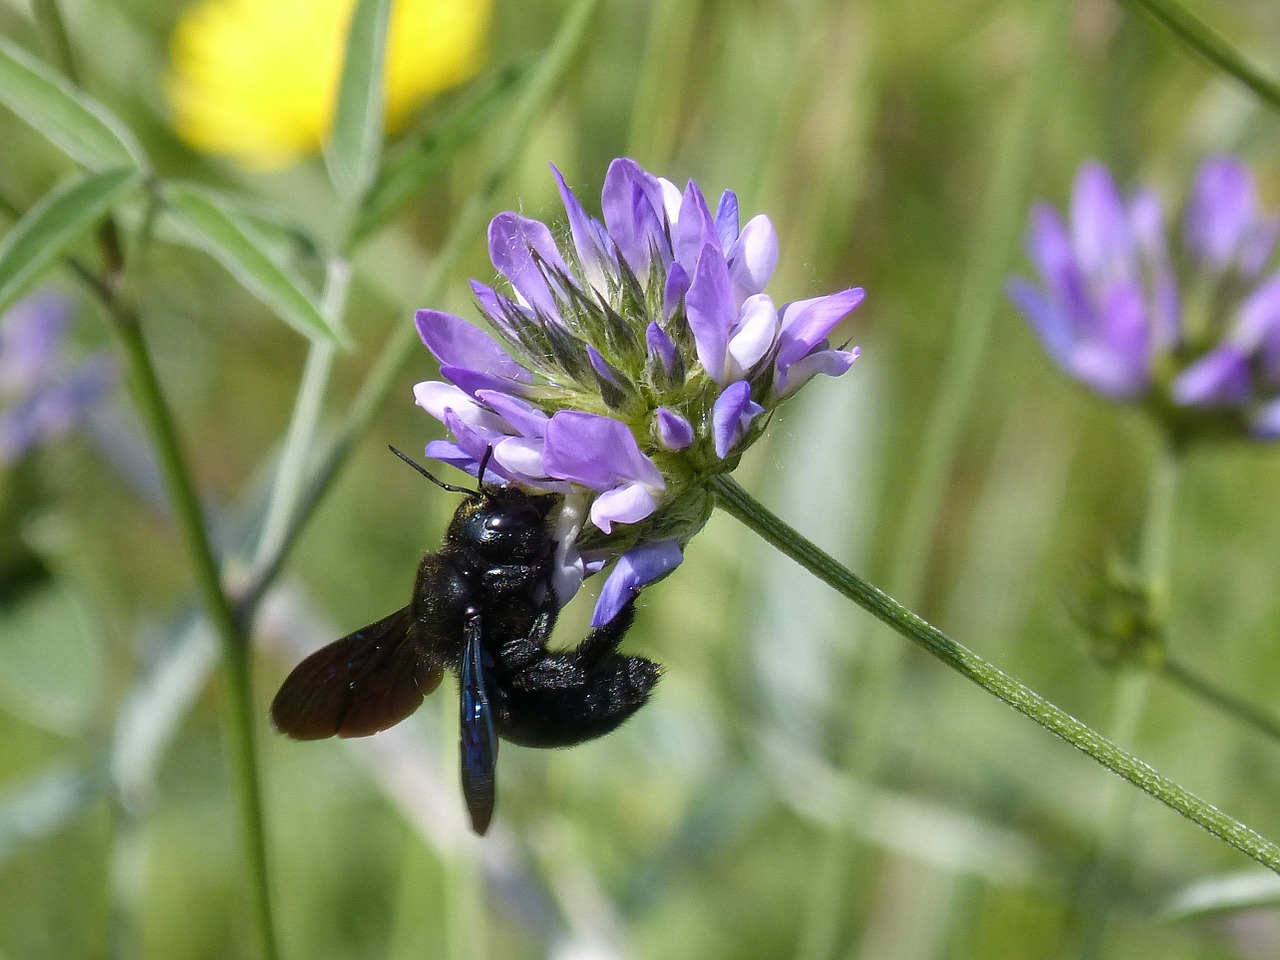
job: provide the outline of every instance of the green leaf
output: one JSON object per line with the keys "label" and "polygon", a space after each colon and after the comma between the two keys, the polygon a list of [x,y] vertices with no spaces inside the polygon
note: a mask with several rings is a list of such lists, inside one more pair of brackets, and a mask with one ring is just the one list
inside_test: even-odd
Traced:
{"label": "green leaf", "polygon": [[241,223],[218,193],[193,184],[168,184],[164,191],[166,205],[192,241],[220,262],[238,282],[273,310],[287,323],[309,338],[342,343],[343,337],[325,319],[299,279],[273,260],[256,233]]}
{"label": "green leaf", "polygon": [[1274,873],[1249,870],[1209,877],[1186,886],[1174,893],[1160,908],[1159,913],[1165,920],[1185,920],[1265,908],[1273,908],[1280,904],[1280,878]]}
{"label": "green leaf", "polygon": [[127,127],[101,105],[75,88],[63,76],[0,34],[0,101],[74,160],[92,170],[125,167],[145,169],[147,165],[141,148]]}
{"label": "green leaf", "polygon": [[325,157],[331,180],[340,194],[349,198],[359,198],[373,181],[379,165],[384,115],[383,69],[391,0],[359,0],[353,13],[348,33],[343,73],[340,81],[333,124]]}
{"label": "green leaf", "polygon": [[0,243],[0,314],[9,307],[44,269],[65,253],[72,244],[107,213],[115,202],[136,184],[140,175],[136,169],[115,169],[84,176],[54,189],[22,217]]}
{"label": "green leaf", "polygon": [[459,150],[472,141],[523,91],[532,72],[528,65],[505,70],[434,124],[419,138],[386,164],[377,180],[366,195],[352,229],[352,240],[358,242],[391,217],[416,196],[423,187],[444,168]]}

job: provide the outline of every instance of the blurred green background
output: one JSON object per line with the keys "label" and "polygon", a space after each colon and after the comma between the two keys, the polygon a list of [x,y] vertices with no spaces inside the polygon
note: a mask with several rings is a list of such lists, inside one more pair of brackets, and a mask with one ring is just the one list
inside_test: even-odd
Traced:
{"label": "blurred green background", "polygon": [[[256,690],[275,902],[284,957],[825,958],[1262,958],[1280,956],[1280,914],[1274,906],[1171,921],[1161,913],[1193,884],[1245,871],[1251,864],[926,657],[720,515],[690,546],[683,569],[649,593],[627,646],[667,665],[656,700],[616,734],[570,751],[502,750],[499,822],[483,841],[466,832],[456,780],[456,702],[447,686],[408,722],[367,742],[292,744],[270,731],[265,711],[276,686],[300,655],[405,603],[419,554],[436,546],[455,503],[392,460],[386,444],[417,452],[440,426],[412,404],[411,385],[436,373],[424,349],[315,517],[257,623]],[[744,216],[771,215],[783,250],[771,292],[781,301],[862,284],[869,296],[843,328],[864,353],[847,377],[806,388],[747,457],[737,478],[800,530],[947,631],[1089,724],[1109,733],[1138,681],[1103,671],[1088,658],[1068,611],[1082,581],[1111,554],[1135,554],[1157,438],[1137,413],[1112,408],[1059,375],[1002,294],[1003,276],[1026,271],[1019,240],[1032,197],[1063,203],[1078,164],[1090,156],[1110,163],[1123,184],[1148,179],[1175,205],[1203,154],[1237,150],[1256,167],[1266,199],[1280,204],[1280,118],[1111,0],[1079,0],[1059,31],[1053,3],[614,1],[601,4],[580,57],[538,121],[514,177],[491,209],[557,217],[552,161],[593,210],[609,159],[629,154],[660,176],[738,192]],[[213,645],[195,615],[186,558],[162,500],[147,492],[148,459],[125,441],[140,432],[122,388],[97,427],[47,447],[8,476],[0,536],[38,554],[51,576],[0,601],[0,958],[253,956]],[[146,331],[222,544],[233,551],[252,526],[297,387],[307,345],[201,253],[157,243],[143,293]],[[1178,487],[1171,580],[1171,649],[1241,697],[1280,711],[1279,460],[1274,450],[1239,447],[1191,458]],[[323,239],[336,229],[321,161],[256,175],[192,153],[170,131],[159,83],[179,5],[78,0],[66,12],[88,89],[134,127],[160,171],[259,195]],[[358,258],[348,323],[356,347],[339,358],[324,420],[337,422],[392,328],[409,322],[413,295],[502,132],[501,114]],[[1145,714],[1124,745],[1265,835],[1280,836],[1280,747],[1155,679]],[[545,50],[569,8],[551,0],[498,0],[480,84]],[[25,209],[73,169],[40,136],[0,109],[0,188]],[[1280,25],[1270,0],[1188,4],[1260,65],[1280,65]],[[473,243],[442,307],[475,317],[465,279],[494,277],[482,242]],[[46,56],[25,7],[0,5],[3,33]],[[81,350],[111,342],[101,315],[85,300],[75,332]],[[584,631],[591,601],[580,598],[562,617],[562,643]],[[466,86],[427,105],[420,124],[469,93]]]}

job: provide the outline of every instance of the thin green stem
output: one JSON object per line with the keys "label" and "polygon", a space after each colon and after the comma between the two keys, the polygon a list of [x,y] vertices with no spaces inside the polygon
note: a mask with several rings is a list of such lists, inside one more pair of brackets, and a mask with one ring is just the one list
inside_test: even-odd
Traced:
{"label": "thin green stem", "polygon": [[[1117,867],[1131,845],[1135,795],[1113,781],[1104,799],[1102,825],[1095,858],[1085,883],[1078,911],[1085,926],[1078,955],[1085,960],[1105,955],[1104,942],[1113,899],[1110,895]],[[1152,465],[1138,561],[1145,579],[1148,593],[1163,619],[1166,612],[1178,483],[1181,473],[1181,460],[1174,449],[1162,445]],[[1138,744],[1152,685],[1150,672],[1126,670],[1116,685],[1112,719],[1108,727],[1111,738],[1120,744]]]}
{"label": "thin green stem", "polygon": [[711,483],[718,505],[776,548],[905,637],[1010,706],[1085,753],[1092,759],[1264,866],[1280,874],[1280,848],[1250,828],[1228,816],[1124,750],[932,626],[866,580],[855,575],[771,513],[728,476],[718,476]]}
{"label": "thin green stem", "polygon": [[32,0],[33,14],[39,28],[44,34],[53,51],[55,61],[60,69],[75,86],[82,86],[70,40],[57,0]]}
{"label": "thin green stem", "polygon": [[1241,699],[1233,693],[1219,686],[1180,662],[1171,658],[1166,658],[1159,668],[1161,675],[1186,691],[1248,725],[1260,733],[1280,744],[1280,719],[1268,711]]}
{"label": "thin green stem", "polygon": [[220,641],[228,684],[227,722],[236,791],[248,861],[249,892],[257,937],[263,960],[274,960],[278,955],[273,924],[260,784],[254,735],[254,711],[248,646],[233,608],[222,587],[217,560],[209,540],[201,507],[181,450],[178,433],[135,314],[118,307],[114,325],[124,349],[131,392],[158,455],[167,493],[190,556],[201,601]]}
{"label": "thin green stem", "polygon": [[1189,48],[1213,65],[1239,82],[1274,109],[1280,109],[1280,86],[1262,74],[1237,53],[1233,47],[1174,0],[1121,0],[1126,4],[1145,13],[1165,27]]}
{"label": "thin green stem", "polygon": [[[234,780],[243,833],[255,929],[262,960],[274,960],[278,956],[272,916],[261,793],[254,737],[254,714],[248,648],[242,627],[222,584],[200,502],[183,455],[177,429],[144,338],[137,309],[112,283],[98,278],[76,259],[68,258],[69,267],[103,305],[123,349],[129,389],[157,454],[166,492],[188,552],[201,602],[221,644],[228,681],[227,726]],[[150,215],[143,218],[143,232],[149,231]]]}
{"label": "thin green stem", "polygon": [[[182,452],[178,431],[142,332],[139,313],[131,294],[124,291],[125,250],[113,218],[108,216],[97,234],[103,260],[102,276],[95,276],[74,260],[67,262],[103,303],[125,355],[126,374],[132,396],[157,454],[166,491],[189,555],[202,605],[220,641],[228,683],[227,726],[238,807],[244,836],[250,898],[256,936],[262,960],[276,960],[278,953],[272,914],[261,791],[254,735],[254,710],[247,638],[224,587],[198,496]],[[61,66],[72,83],[80,85],[74,51],[56,0],[34,0],[35,15],[50,37]],[[141,261],[150,235],[155,210],[150,202],[139,230],[134,259]]]}
{"label": "thin green stem", "polygon": [[[580,48],[599,0],[580,0],[568,17],[508,123],[509,134],[496,152],[491,170],[455,221],[443,248],[433,261],[418,302],[437,303],[444,297],[454,268],[484,228],[494,198],[521,159],[523,149],[545,102]],[[395,328],[354,400],[336,437],[311,474],[277,549],[261,558],[260,566],[240,598],[241,615],[249,616],[282,568],[283,563],[338,473],[365,434],[369,426],[400,381],[401,374],[416,352],[418,341],[413,325],[404,322]]]}

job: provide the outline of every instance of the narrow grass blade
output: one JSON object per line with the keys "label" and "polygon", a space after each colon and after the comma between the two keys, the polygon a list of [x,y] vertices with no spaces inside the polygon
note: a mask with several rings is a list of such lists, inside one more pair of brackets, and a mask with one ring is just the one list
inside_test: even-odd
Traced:
{"label": "narrow grass blade", "polygon": [[136,184],[140,175],[136,169],[128,168],[89,174],[56,188],[43,198],[22,217],[0,243],[0,313],[7,309],[48,266],[62,256],[72,244],[103,218],[116,202]]}
{"label": "narrow grass blade", "polygon": [[344,338],[326,320],[299,280],[274,261],[256,235],[239,222],[217,194],[195,184],[169,184],[164,191],[165,205],[193,241],[222,264],[240,284],[260,299],[288,324],[311,339],[341,343]]}
{"label": "narrow grass blade", "polygon": [[339,194],[352,199],[362,196],[374,180],[379,166],[385,108],[383,82],[386,43],[391,7],[390,0],[358,0],[348,30],[344,66],[339,85],[333,124],[325,155],[329,176]]}
{"label": "narrow grass blade", "polygon": [[0,101],[75,161],[92,170],[126,167],[145,169],[147,165],[141,147],[126,126],[101,105],[74,87],[49,66],[28,53],[9,39],[0,34]]}

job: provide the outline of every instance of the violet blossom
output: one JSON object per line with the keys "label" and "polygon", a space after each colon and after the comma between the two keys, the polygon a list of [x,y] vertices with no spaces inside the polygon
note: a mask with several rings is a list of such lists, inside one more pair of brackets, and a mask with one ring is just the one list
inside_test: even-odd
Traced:
{"label": "violet blossom", "polygon": [[489,225],[489,250],[507,292],[473,281],[472,288],[493,335],[454,315],[429,308],[416,312],[417,329],[448,382],[428,381],[415,386],[416,402],[446,425],[453,438],[428,443],[426,454],[475,475],[487,451],[492,450],[484,479],[563,495],[555,536],[558,542],[556,589],[561,604],[568,601],[585,577],[615,563],[592,618],[594,626],[610,621],[637,589],[669,573],[682,559],[682,548],[708,519],[713,504],[706,480],[735,468],[744,450],[760,437],[774,409],[818,373],[837,377],[849,369],[859,351],[829,344],[831,331],[864,297],[860,287],[779,306],[765,290],[778,260],[777,234],[762,214],[740,226],[737,196],[726,190],[713,212],[692,180],[683,190],[625,158],[610,164],[602,194],[603,221],[590,216],[553,166],[568,224],[558,235],[545,224],[513,213],[500,213]]}
{"label": "violet blossom", "polygon": [[1204,161],[1194,179],[1180,232],[1168,229],[1162,204],[1153,191],[1143,186],[1124,198],[1104,165],[1087,163],[1076,178],[1067,224],[1047,203],[1034,208],[1027,250],[1040,276],[1039,285],[1020,278],[1011,282],[1008,294],[1034,327],[1050,355],[1066,373],[1112,400],[1143,403],[1163,423],[1176,444],[1204,438],[1280,439],[1280,275],[1272,262],[1280,227],[1280,218],[1259,206],[1253,174],[1237,157],[1217,156]]}
{"label": "violet blossom", "polygon": [[0,320],[0,465],[16,461],[39,445],[62,435],[75,428],[112,387],[116,373],[113,362],[103,353],[72,361],[67,350],[67,332],[72,316],[72,306],[64,297],[52,291],[43,291],[16,302]]}

